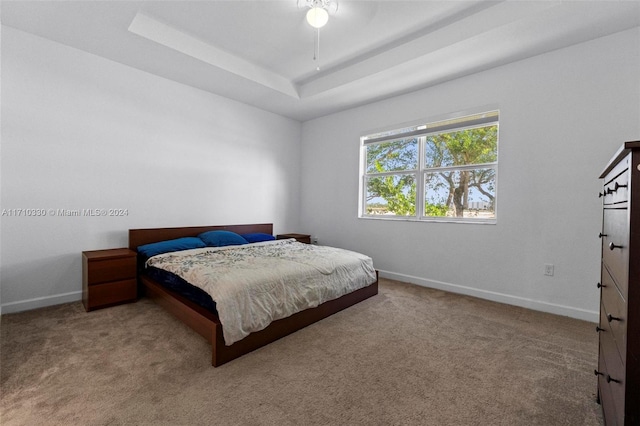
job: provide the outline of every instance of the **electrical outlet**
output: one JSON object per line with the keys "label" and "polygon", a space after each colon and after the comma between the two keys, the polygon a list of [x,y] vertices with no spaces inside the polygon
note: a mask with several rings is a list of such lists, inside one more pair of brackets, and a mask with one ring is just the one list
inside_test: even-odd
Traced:
{"label": "electrical outlet", "polygon": [[552,264],[545,264],[544,267],[544,275],[549,276],[553,276],[554,274],[554,265]]}

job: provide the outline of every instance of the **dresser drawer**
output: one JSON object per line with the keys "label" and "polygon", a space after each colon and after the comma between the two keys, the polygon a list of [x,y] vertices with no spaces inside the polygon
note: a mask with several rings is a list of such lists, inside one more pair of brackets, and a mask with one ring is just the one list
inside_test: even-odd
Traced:
{"label": "dresser drawer", "polygon": [[100,260],[89,260],[90,266],[87,270],[88,285],[91,285],[113,281],[135,278],[136,274],[136,257],[124,257],[122,258]]}
{"label": "dresser drawer", "polygon": [[99,284],[90,286],[88,290],[87,310],[110,305],[128,302],[135,301],[137,297],[137,279],[128,279],[130,280],[125,280]]}
{"label": "dresser drawer", "polygon": [[602,246],[602,257],[618,287],[625,298],[627,297],[628,289],[629,236],[628,229],[629,220],[628,217],[628,209],[623,208],[621,209],[604,209]]}
{"label": "dresser drawer", "polygon": [[624,365],[620,357],[611,334],[606,331],[600,333],[600,349],[599,372],[603,374],[599,375],[609,387],[613,399],[616,403],[616,409],[624,411],[625,391],[624,387],[625,373]]}
{"label": "dresser drawer", "polygon": [[614,173],[620,173],[620,170],[616,170],[610,175],[615,176],[612,180],[606,179],[603,189],[604,204],[609,205],[623,203],[627,202],[629,198],[629,191],[628,193],[629,185],[629,173],[627,164],[624,164],[621,174],[616,176]]}
{"label": "dresser drawer", "polygon": [[597,371],[603,374],[598,375],[598,387],[600,402],[603,409],[604,420],[606,425],[624,425],[624,399],[615,399],[611,385],[617,384],[612,382],[607,382],[606,377],[608,369],[606,362],[606,358],[601,344],[599,358],[598,369]]}
{"label": "dresser drawer", "polygon": [[[626,333],[627,322],[626,321],[626,306],[620,297],[615,287],[611,288],[605,280],[606,287],[602,287],[602,296],[599,328],[605,330],[600,332],[601,336],[601,347],[605,342],[605,347],[611,352],[615,351],[623,364],[625,363],[627,338]],[[611,315],[611,321],[609,321],[609,315]],[[614,319],[618,317],[621,321]]]}

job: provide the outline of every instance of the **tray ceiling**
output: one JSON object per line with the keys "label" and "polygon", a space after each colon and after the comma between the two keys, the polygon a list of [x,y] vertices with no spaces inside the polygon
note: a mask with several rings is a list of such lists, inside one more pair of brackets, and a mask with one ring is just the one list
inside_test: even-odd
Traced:
{"label": "tray ceiling", "polygon": [[3,24],[188,85],[302,121],[411,91],[634,27],[640,26],[640,1],[340,1],[338,11],[330,16],[328,24],[320,30],[320,61],[313,60],[315,32],[305,21],[305,9],[298,8],[295,0],[280,1],[1,1],[1,20]]}

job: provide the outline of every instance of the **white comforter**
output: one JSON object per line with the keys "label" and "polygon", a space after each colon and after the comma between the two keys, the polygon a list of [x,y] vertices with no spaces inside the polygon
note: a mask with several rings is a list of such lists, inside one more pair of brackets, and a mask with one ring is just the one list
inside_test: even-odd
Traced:
{"label": "white comforter", "polygon": [[154,256],[147,261],[147,265],[169,271],[207,292],[215,302],[223,329],[226,346],[230,345],[251,333],[265,328],[273,321],[337,298],[373,283],[377,279],[371,258],[362,254],[337,248],[304,244],[291,239],[234,246],[188,250]]}

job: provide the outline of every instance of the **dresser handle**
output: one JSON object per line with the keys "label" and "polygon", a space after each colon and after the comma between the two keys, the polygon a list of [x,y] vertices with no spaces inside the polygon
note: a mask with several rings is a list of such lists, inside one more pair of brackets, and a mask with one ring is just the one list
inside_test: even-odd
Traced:
{"label": "dresser handle", "polygon": [[595,327],[596,331],[597,332],[606,331],[605,329],[601,328],[598,326]]}
{"label": "dresser handle", "polygon": [[594,374],[597,376],[600,375],[604,376],[604,373],[599,372],[598,370],[594,370]]}
{"label": "dresser handle", "polygon": [[597,288],[603,288],[607,287],[607,286],[598,282],[597,284]]}
{"label": "dresser handle", "polygon": [[618,383],[622,383],[618,380],[614,379],[609,375],[607,373],[606,378],[607,383],[613,382]]}
{"label": "dresser handle", "polygon": [[606,195],[614,193],[615,191],[610,188],[606,188]]}
{"label": "dresser handle", "polygon": [[614,187],[614,191],[616,191],[620,188],[627,188],[628,186],[627,184],[621,185],[617,182],[616,182]]}
{"label": "dresser handle", "polygon": [[602,194],[600,191],[598,197],[601,198],[604,196],[606,196],[606,192],[603,191]]}
{"label": "dresser handle", "polygon": [[600,238],[608,236],[607,234],[599,233],[599,238]]}
{"label": "dresser handle", "polygon": [[616,321],[622,321],[622,319],[618,317],[615,317],[610,314],[607,315],[608,322],[611,322],[615,320]]}
{"label": "dresser handle", "polygon": [[612,249],[612,251],[616,248],[620,248],[620,249],[624,247],[621,245],[617,245],[612,242],[608,244],[608,246],[611,251]]}

